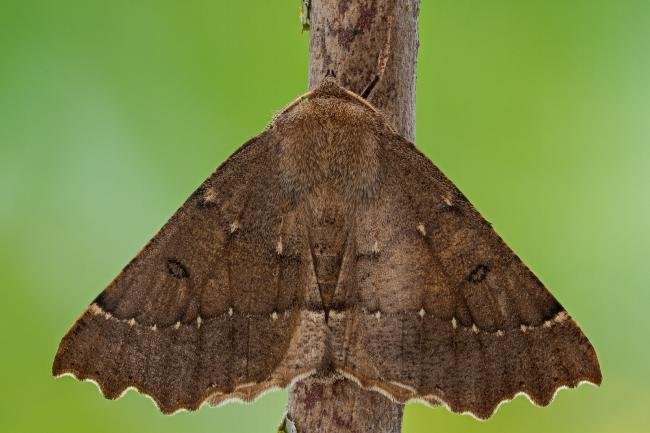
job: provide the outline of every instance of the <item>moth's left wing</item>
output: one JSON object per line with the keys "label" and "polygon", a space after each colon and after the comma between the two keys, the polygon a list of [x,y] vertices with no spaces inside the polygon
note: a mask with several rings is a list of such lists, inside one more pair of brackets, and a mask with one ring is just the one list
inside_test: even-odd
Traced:
{"label": "moth's left wing", "polygon": [[[170,413],[180,409],[196,410],[206,399],[215,404],[234,398],[250,400],[271,387],[281,387],[315,368],[323,349],[309,339],[322,330],[321,322],[302,310],[307,282],[312,272],[303,256],[307,246],[302,244],[300,218],[279,192],[276,153],[277,135],[271,130],[253,139],[229,159],[200,187],[82,315],[61,341],[53,366],[53,375],[69,374],[96,382],[107,399],[118,398],[129,386],[151,396],[163,412]],[[303,353],[302,347],[310,344],[312,350]]]}

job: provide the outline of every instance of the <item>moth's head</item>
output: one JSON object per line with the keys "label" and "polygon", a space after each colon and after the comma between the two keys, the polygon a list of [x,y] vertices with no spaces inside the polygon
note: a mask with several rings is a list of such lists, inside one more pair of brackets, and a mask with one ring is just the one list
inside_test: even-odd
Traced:
{"label": "moth's head", "polygon": [[372,106],[361,97],[339,85],[335,78],[331,76],[326,76],[319,84],[319,85],[310,92],[305,95],[314,98],[338,98],[349,102],[356,103],[366,106],[372,110],[376,111]]}
{"label": "moth's head", "polygon": [[316,88],[298,98],[276,116],[269,127],[276,130],[286,140],[300,142],[311,148],[316,147],[328,148],[332,151],[367,145],[369,140],[376,141],[381,136],[388,132],[394,132],[381,113],[364,99],[339,85],[333,77],[326,77]]}
{"label": "moth's head", "polygon": [[305,120],[312,121],[316,120],[324,123],[337,122],[342,126],[354,125],[360,130],[366,131],[390,128],[383,115],[373,106],[363,98],[339,85],[335,78],[329,76],[324,78],[316,88],[302,95],[290,104],[275,117],[270,126],[290,123],[295,124]]}

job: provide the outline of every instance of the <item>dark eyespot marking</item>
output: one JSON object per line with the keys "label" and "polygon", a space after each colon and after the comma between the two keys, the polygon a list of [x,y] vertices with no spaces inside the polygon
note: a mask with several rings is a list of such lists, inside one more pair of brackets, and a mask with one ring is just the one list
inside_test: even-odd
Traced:
{"label": "dark eyespot marking", "polygon": [[476,283],[483,281],[486,277],[490,270],[488,266],[482,264],[480,265],[479,265],[471,271],[467,278],[469,282]]}
{"label": "dark eyespot marking", "polygon": [[355,256],[355,261],[376,260],[379,258],[379,252],[358,252]]}
{"label": "dark eyespot marking", "polygon": [[167,269],[170,275],[176,278],[181,279],[189,277],[189,273],[186,267],[178,260],[174,258],[167,258]]}

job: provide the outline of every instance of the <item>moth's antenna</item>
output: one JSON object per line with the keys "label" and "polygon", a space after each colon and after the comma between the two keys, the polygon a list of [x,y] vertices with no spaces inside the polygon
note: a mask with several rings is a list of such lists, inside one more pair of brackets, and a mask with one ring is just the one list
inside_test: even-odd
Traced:
{"label": "moth's antenna", "polygon": [[363,99],[367,99],[370,94],[378,82],[380,78],[380,76],[379,75],[375,75],[372,80],[360,95]]}
{"label": "moth's antenna", "polygon": [[391,40],[393,28],[393,16],[389,14],[386,18],[388,29],[386,39],[377,60],[377,72],[361,94],[361,98],[367,99],[383,75],[387,64],[390,52]]}

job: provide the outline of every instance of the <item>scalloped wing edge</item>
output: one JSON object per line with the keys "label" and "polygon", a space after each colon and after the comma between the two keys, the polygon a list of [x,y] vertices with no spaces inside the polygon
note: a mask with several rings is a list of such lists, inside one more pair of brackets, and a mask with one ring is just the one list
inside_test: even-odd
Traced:
{"label": "scalloped wing edge", "polygon": [[504,404],[509,402],[522,395],[528,399],[535,407],[546,407],[553,401],[559,392],[565,389],[571,389],[580,387],[581,385],[588,384],[596,387],[600,386],[601,381],[596,381],[586,378],[582,378],[572,383],[561,384],[555,388],[551,397],[546,403],[537,402],[528,393],[521,391],[508,395],[502,399],[485,415],[469,410],[455,410],[448,401],[436,394],[429,394],[424,396],[416,395],[417,391],[412,387],[394,382],[390,383],[411,395],[408,397],[399,397],[384,386],[372,381],[366,381],[351,373],[343,370],[337,370],[337,372],[349,380],[353,381],[360,387],[380,393],[391,400],[402,404],[413,403],[421,403],[432,408],[440,405],[446,408],[449,412],[464,415],[468,415],[480,421],[485,421],[494,415]]}
{"label": "scalloped wing edge", "polygon": [[[160,412],[166,415],[172,415],[182,412],[190,412],[199,410],[206,404],[213,407],[219,407],[233,402],[248,404],[253,403],[268,393],[289,388],[296,383],[313,375],[317,370],[307,371],[285,380],[274,380],[256,384],[240,384],[232,393],[215,392],[209,393],[194,407],[180,407],[172,411],[164,411],[154,396],[134,386],[125,387],[116,397],[108,396],[96,378],[90,376],[84,377],[69,369],[56,374],[56,379],[68,376],[80,381],[93,383],[98,389],[104,398],[111,400],[117,400],[123,397],[128,391],[133,390],[149,398]],[[435,394],[431,394],[424,396],[417,396],[416,390],[411,387],[391,381],[392,385],[406,392],[410,397],[398,396],[386,387],[362,379],[351,373],[341,369],[336,369],[337,373],[361,387],[381,394],[392,401],[403,404],[412,403],[420,403],[432,408],[440,405],[446,408],[449,412],[464,415],[468,415],[477,420],[484,421],[491,417],[505,404],[521,396],[526,397],[534,406],[541,407],[548,406],[562,390],[577,388],[586,384],[598,387],[601,383],[586,378],[570,383],[562,384],[556,387],[550,399],[545,403],[536,402],[528,393],[521,391],[507,396],[498,402],[486,416],[469,410],[456,410],[451,407],[450,403],[443,398]],[[246,392],[242,391],[247,388],[251,389]]]}
{"label": "scalloped wing edge", "polygon": [[251,384],[243,384],[236,387],[234,391],[229,393],[225,393],[218,391],[206,394],[199,402],[196,406],[181,406],[172,411],[168,411],[164,410],[160,403],[153,395],[148,393],[134,385],[127,386],[116,396],[108,395],[102,386],[97,377],[81,375],[70,369],[65,369],[54,374],[54,379],[59,379],[65,377],[71,377],[81,382],[89,382],[95,385],[103,397],[109,400],[120,400],[128,391],[133,390],[142,395],[150,399],[158,410],[165,415],[173,415],[183,412],[192,412],[200,410],[206,404],[213,407],[219,407],[226,404],[235,402],[249,404],[254,402],[263,396],[271,392],[288,388],[297,382],[313,375],[316,371],[312,370],[301,373],[291,378],[284,380],[277,379],[257,384],[248,392],[242,392],[243,389],[251,387]]}

